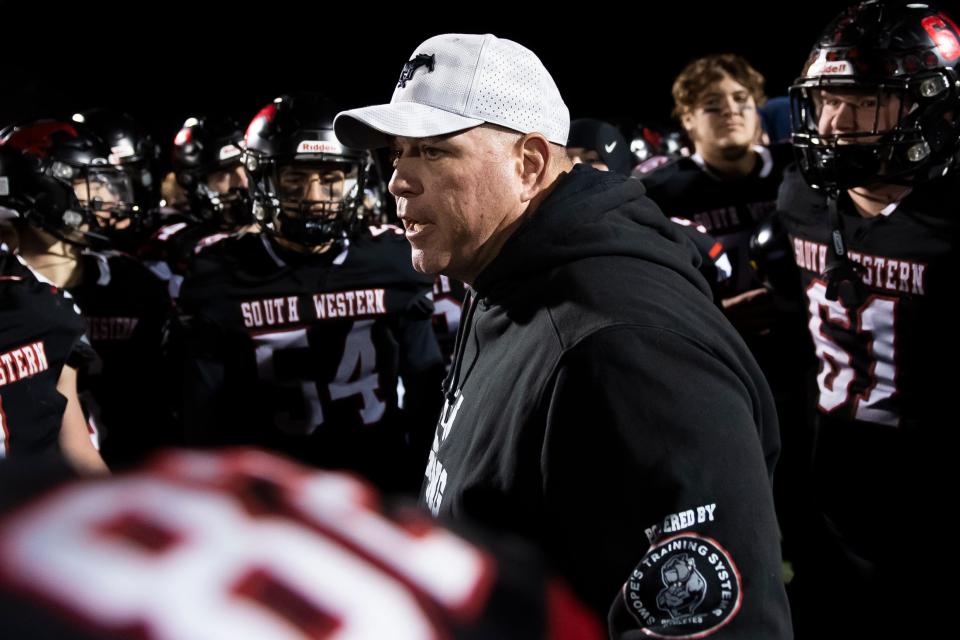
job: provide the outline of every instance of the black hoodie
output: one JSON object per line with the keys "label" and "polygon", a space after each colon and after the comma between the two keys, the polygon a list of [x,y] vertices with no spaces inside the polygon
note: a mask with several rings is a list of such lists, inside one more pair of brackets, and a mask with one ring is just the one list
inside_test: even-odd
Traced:
{"label": "black hoodie", "polygon": [[781,578],[781,556],[769,479],[779,450],[776,415],[768,387],[750,353],[709,297],[709,288],[696,269],[696,251],[646,196],[642,183],[577,165],[519,227],[477,279],[467,301],[457,344],[457,356],[446,383],[447,400],[433,444],[421,498],[436,516],[473,519],[533,540],[543,547],[580,596],[602,616],[609,612],[612,634],[628,638],[644,629],[669,636],[721,631],[740,638],[789,637],[789,616]]}

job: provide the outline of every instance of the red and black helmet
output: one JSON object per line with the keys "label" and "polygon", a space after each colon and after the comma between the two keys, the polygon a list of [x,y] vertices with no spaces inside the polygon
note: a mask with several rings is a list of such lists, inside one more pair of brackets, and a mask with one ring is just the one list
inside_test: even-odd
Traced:
{"label": "red and black helmet", "polygon": [[[333,120],[339,107],[319,94],[282,95],[265,107],[253,118],[246,131],[243,161],[248,174],[255,216],[267,232],[277,234],[305,246],[318,246],[347,237],[356,227],[371,158],[368,152],[343,146],[334,135]],[[345,178],[337,195],[325,200],[314,200],[283,192],[280,176],[284,167],[320,165],[339,167]]]}
{"label": "red and black helmet", "polygon": [[186,191],[192,214],[205,223],[214,223],[224,228],[231,228],[253,222],[248,188],[231,187],[225,194],[208,187],[207,178],[217,172],[240,170],[243,145],[243,129],[239,122],[230,116],[215,117],[209,116],[188,117],[174,138],[172,150],[172,163],[178,184]]}
{"label": "red and black helmet", "polygon": [[33,179],[22,183],[24,191],[15,195],[26,210],[20,212],[23,217],[66,241],[86,245],[105,245],[110,220],[129,217],[135,212],[133,183],[130,176],[109,161],[110,148],[104,141],[83,125],[75,122],[51,120],[40,120],[9,127],[0,134],[0,145],[18,151],[26,162]]}
{"label": "red and black helmet", "polygon": [[[929,4],[870,0],[847,9],[827,26],[811,51],[802,74],[790,89],[793,142],[798,158],[799,167],[809,184],[815,188],[837,191],[878,182],[909,184],[926,181],[944,175],[956,166],[960,142],[960,32],[951,17]],[[874,125],[870,129],[823,135],[818,130],[824,92],[849,92],[875,96]],[[891,96],[895,96],[900,109],[893,128],[881,127],[880,107]]]}

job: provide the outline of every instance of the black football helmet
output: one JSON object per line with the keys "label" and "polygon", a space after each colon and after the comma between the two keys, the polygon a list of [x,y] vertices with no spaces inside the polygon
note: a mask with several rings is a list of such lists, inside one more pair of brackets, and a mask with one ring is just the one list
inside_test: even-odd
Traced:
{"label": "black football helmet", "polygon": [[101,139],[110,149],[108,161],[129,174],[133,183],[136,207],[140,213],[156,208],[159,200],[159,191],[156,177],[159,148],[151,136],[128,114],[102,108],[95,108],[73,114],[72,120],[83,125]]}
{"label": "black football helmet", "polygon": [[178,184],[186,191],[192,214],[204,223],[215,224],[226,230],[253,223],[249,190],[235,180],[226,180],[234,183],[224,192],[208,185],[208,178],[220,172],[242,171],[243,127],[232,117],[189,117],[173,139],[172,162]]}
{"label": "black football helmet", "polygon": [[129,174],[109,162],[110,148],[99,137],[79,123],[53,120],[40,120],[31,123],[9,127],[0,136],[0,144],[21,154],[29,167],[30,179],[22,181],[22,190],[14,194],[23,210],[21,214],[25,219],[65,241],[81,245],[102,247],[108,244],[108,233],[112,222],[135,214],[134,187]]}
{"label": "black football helmet", "polygon": [[32,175],[26,162],[18,150],[6,145],[0,145],[0,208],[4,209],[0,214],[0,219],[11,217],[19,217],[19,212],[29,208],[30,204],[26,196],[32,190]]}
{"label": "black football helmet", "polygon": [[303,246],[314,247],[342,240],[355,230],[363,203],[370,156],[366,151],[344,147],[334,135],[333,120],[339,109],[332,102],[316,94],[283,95],[262,109],[249,124],[244,141],[243,162],[248,175],[253,201],[253,213],[266,232],[280,236]]}
{"label": "black football helmet", "polygon": [[[956,166],[960,139],[960,33],[951,18],[931,5],[870,0],[847,9],[829,24],[815,44],[801,76],[790,89],[792,138],[800,169],[811,187],[835,192],[878,182],[908,185],[942,176]],[[871,108],[873,126],[868,129],[823,135],[817,128],[824,105],[836,93],[858,96],[860,108]],[[881,108],[899,109],[893,128],[882,125]]]}

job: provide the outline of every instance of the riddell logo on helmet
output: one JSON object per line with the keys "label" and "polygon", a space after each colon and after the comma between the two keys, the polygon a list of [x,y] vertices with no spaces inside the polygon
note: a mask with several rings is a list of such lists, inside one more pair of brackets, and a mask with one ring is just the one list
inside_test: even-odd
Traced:
{"label": "riddell logo on helmet", "polygon": [[825,75],[848,74],[852,73],[850,63],[845,61],[839,61],[841,62],[826,63],[821,70],[821,74]]}
{"label": "riddell logo on helmet", "polygon": [[240,155],[241,151],[238,147],[232,144],[229,144],[222,147],[219,151],[218,155],[220,162]]}
{"label": "riddell logo on helmet", "polygon": [[823,72],[831,74],[840,73],[844,73],[849,69],[849,65],[846,63],[839,64],[831,64],[825,66]]}
{"label": "riddell logo on helmet", "polygon": [[135,153],[134,149],[130,143],[125,141],[120,144],[116,146],[111,147],[111,154],[120,157],[126,157],[133,156]]}
{"label": "riddell logo on helmet", "polygon": [[342,147],[336,143],[328,141],[314,141],[304,140],[299,143],[296,152],[299,153],[342,153]]}
{"label": "riddell logo on helmet", "polygon": [[134,149],[130,143],[125,141],[118,145],[111,147],[111,152],[108,157],[108,162],[114,165],[123,163],[124,159],[131,157],[135,155]]}

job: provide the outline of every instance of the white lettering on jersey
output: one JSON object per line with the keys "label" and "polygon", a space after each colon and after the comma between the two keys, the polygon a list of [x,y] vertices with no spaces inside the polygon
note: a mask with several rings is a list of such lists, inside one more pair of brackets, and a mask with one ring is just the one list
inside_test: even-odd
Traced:
{"label": "white lettering on jersey", "polygon": [[[304,469],[253,451],[220,458],[205,454],[178,455],[158,470],[129,476],[122,481],[65,486],[0,524],[0,563],[5,567],[3,581],[44,593],[44,597],[103,630],[144,627],[157,639],[195,638],[199,640],[257,638],[296,640],[304,638],[422,638],[443,637],[428,614],[440,606],[460,618],[468,618],[488,596],[492,575],[487,555],[452,534],[417,521],[396,522],[372,509],[377,497],[362,483],[347,476]],[[247,509],[249,487],[260,483],[275,486],[280,507],[263,518]]]}
{"label": "white lettering on jersey", "polygon": [[360,413],[364,424],[371,424],[380,420],[385,413],[386,403],[377,396],[379,381],[376,370],[376,349],[373,343],[372,334],[373,320],[360,320],[355,323],[345,342],[343,356],[337,370],[335,379],[328,385],[331,400],[337,400],[359,394],[363,402]]}
{"label": "white lettering on jersey", "polygon": [[[851,260],[865,267],[861,280],[865,285],[883,290],[921,295],[925,295],[926,264],[916,262],[850,251],[848,255]],[[802,269],[820,274],[826,270],[827,245],[795,237],[793,242],[796,264]]]}
{"label": "white lettering on jersey", "polygon": [[692,217],[697,223],[707,229],[708,232],[716,232],[739,224],[739,220],[736,207],[730,206],[706,211],[694,214]]}
{"label": "white lettering on jersey", "polygon": [[48,370],[49,366],[45,352],[45,346],[41,340],[0,354],[0,387]]}
{"label": "white lettering on jersey", "polygon": [[288,296],[284,297],[269,298],[241,303],[240,308],[246,328],[256,328],[266,326],[273,326],[299,322],[298,300],[296,296]]}
{"label": "white lettering on jersey", "polygon": [[333,293],[314,294],[313,301],[317,319],[332,319],[350,317],[376,315],[383,315],[387,313],[384,302],[385,289],[381,288],[375,289],[364,289]]}
{"label": "white lettering on jersey", "polygon": [[[815,345],[816,355],[821,364],[817,379],[819,390],[818,408],[825,413],[830,413],[853,402],[854,406],[853,414],[856,419],[894,426],[899,425],[899,416],[895,409],[884,408],[897,393],[896,384],[895,328],[897,299],[871,295],[859,309],[849,311],[836,301],[826,299],[826,286],[820,280],[814,280],[807,289],[810,316],[808,326]],[[870,379],[867,388],[857,397],[851,399],[850,388],[857,376],[852,355],[830,336],[829,327],[850,334],[870,360],[868,366],[861,365],[860,371]]]}
{"label": "white lettering on jersey", "polygon": [[[325,381],[288,374],[282,375],[277,370],[276,357],[285,351],[306,351],[310,350],[309,331],[304,328],[253,334],[259,379],[271,385],[295,391],[302,400],[280,404],[274,414],[274,425],[286,433],[309,434],[324,422],[324,411],[320,391]],[[386,402],[379,397],[380,391],[376,347],[373,341],[374,320],[357,320],[346,337],[341,357],[334,378],[327,383],[326,389],[332,402],[355,396],[360,396],[359,415],[363,424],[374,424],[385,415]],[[325,345],[326,351],[334,345]],[[252,312],[251,317],[256,320],[256,314]]]}

